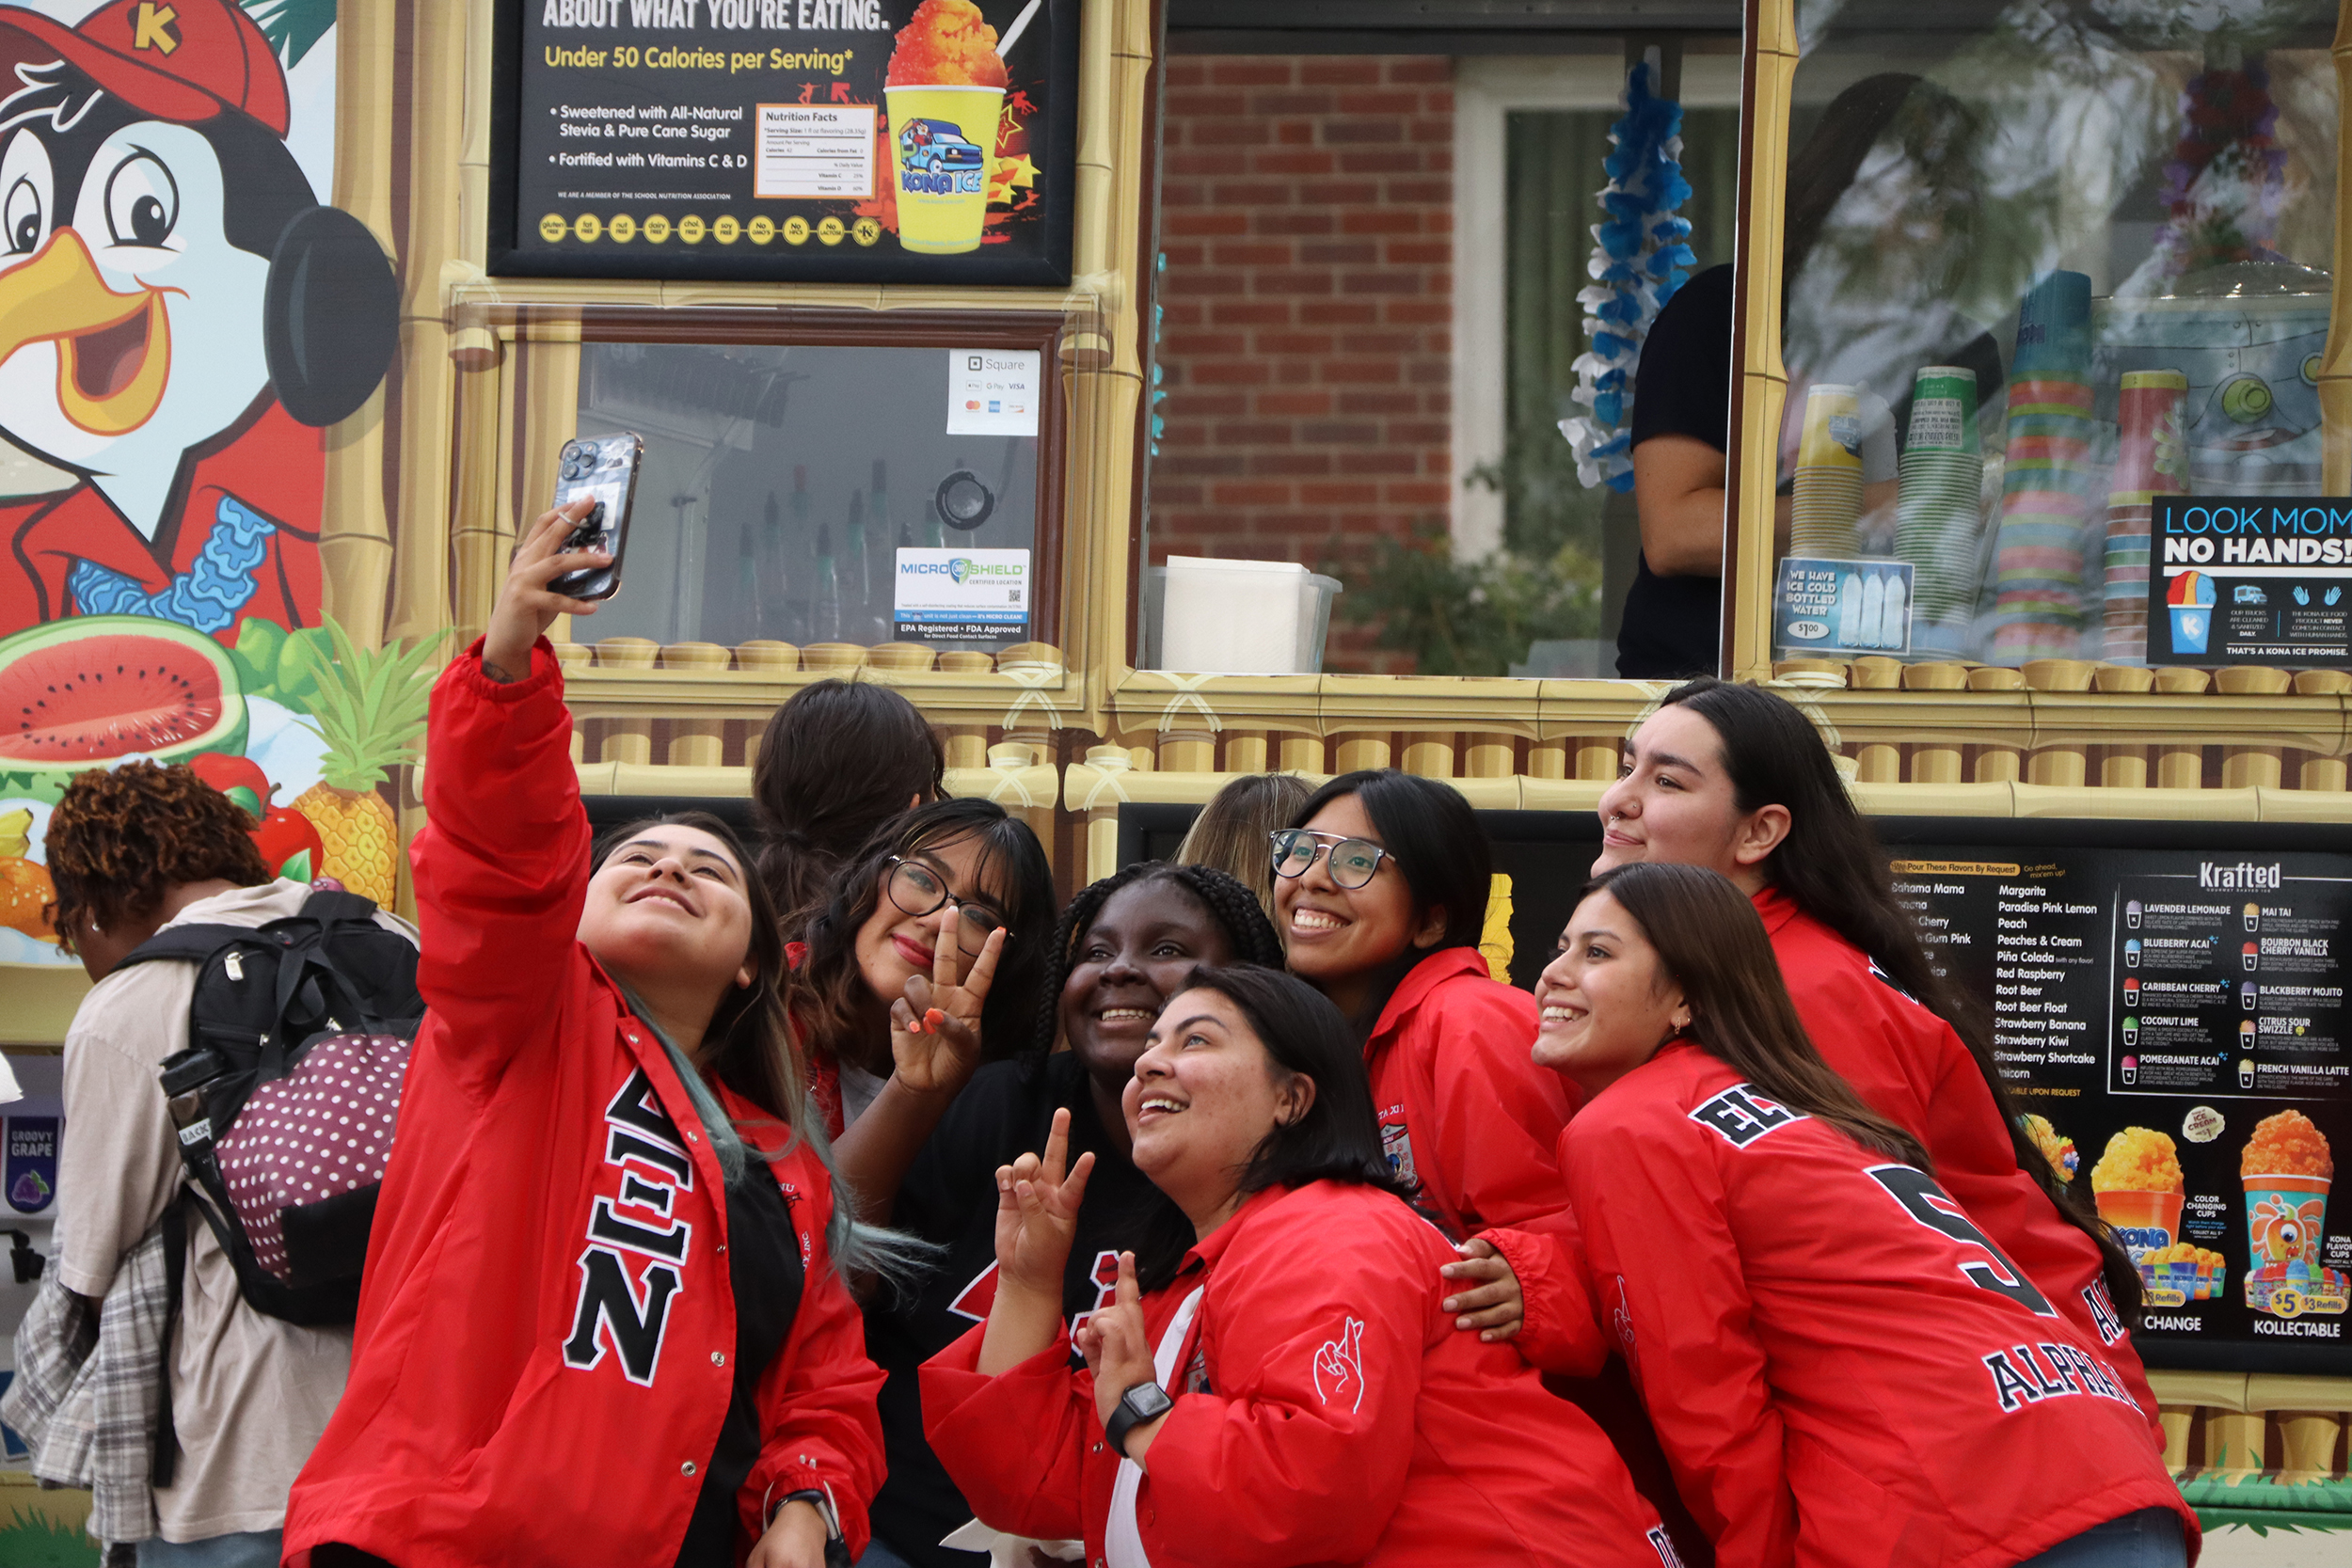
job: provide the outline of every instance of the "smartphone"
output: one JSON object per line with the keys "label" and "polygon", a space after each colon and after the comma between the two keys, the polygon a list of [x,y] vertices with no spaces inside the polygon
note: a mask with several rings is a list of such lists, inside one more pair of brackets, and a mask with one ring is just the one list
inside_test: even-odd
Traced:
{"label": "smartphone", "polygon": [[562,449],[554,505],[560,508],[581,499],[594,498],[595,505],[562,544],[565,551],[601,547],[612,557],[608,565],[567,573],[549,581],[549,591],[567,597],[590,600],[610,599],[620,588],[629,523],[644,451],[642,437],[632,432],[568,440]]}

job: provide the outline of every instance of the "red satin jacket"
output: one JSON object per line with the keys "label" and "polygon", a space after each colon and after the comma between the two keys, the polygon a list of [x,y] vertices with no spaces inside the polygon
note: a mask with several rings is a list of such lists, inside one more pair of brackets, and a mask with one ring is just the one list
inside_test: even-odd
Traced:
{"label": "red satin jacket", "polygon": [[[484,1562],[632,1568],[675,1561],[730,1400],[736,1331],[722,1171],[664,1050],[574,937],[589,874],[590,835],[567,748],[572,727],[552,650],[542,641],[529,679],[501,686],[481,673],[478,643],[442,674],[432,702],[426,828],[411,849],[422,938],[419,985],[430,1006],[405,1082],[393,1151],[375,1217],[346,1394],[290,1497],[284,1546],[294,1568],[323,1543],[346,1543],[408,1568],[472,1568]],[[764,1451],[739,1494],[738,1560],[758,1535],[768,1503],[796,1489],[830,1491],[853,1556],[868,1538],[865,1513],[884,1463],[876,1401],[883,1376],[865,1356],[861,1316],[824,1252],[834,1193],[821,1161],[803,1144],[771,1161],[798,1237],[805,1280],[793,1327],[757,1388]],[[730,1116],[756,1121],[764,1113],[722,1088]]]}

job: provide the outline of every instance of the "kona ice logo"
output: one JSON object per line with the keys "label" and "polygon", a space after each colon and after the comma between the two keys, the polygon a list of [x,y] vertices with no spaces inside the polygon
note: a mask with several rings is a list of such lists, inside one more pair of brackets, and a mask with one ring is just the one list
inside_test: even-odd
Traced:
{"label": "kona ice logo", "polygon": [[980,194],[984,188],[986,155],[980,147],[967,139],[954,121],[917,118],[907,122],[898,136],[900,191],[927,195]]}

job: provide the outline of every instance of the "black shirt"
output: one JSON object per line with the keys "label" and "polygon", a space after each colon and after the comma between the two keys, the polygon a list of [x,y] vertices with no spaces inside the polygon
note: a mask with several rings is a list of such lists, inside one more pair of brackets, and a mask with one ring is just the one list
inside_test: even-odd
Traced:
{"label": "black shirt", "polygon": [[1070,1160],[1090,1150],[1097,1155],[1078,1219],[1065,1280],[1064,1317],[1090,1312],[1110,1295],[1118,1250],[1141,1250],[1148,1215],[1171,1213],[1172,1206],[1111,1142],[1098,1117],[1077,1056],[1065,1051],[1037,1066],[1010,1061],[983,1067],[952,1105],[901,1183],[892,1223],[948,1250],[908,1304],[878,1299],[866,1313],[868,1355],[889,1374],[881,1401],[889,1474],[870,1512],[874,1533],[915,1568],[985,1568],[986,1556],[939,1547],[940,1538],[972,1519],[973,1513],[924,1439],[917,1368],[984,1320],[994,1263],[995,1171],[1025,1152],[1041,1152],[1057,1108],[1072,1111]]}
{"label": "black shirt", "polygon": [[756,1387],[786,1341],[805,1283],[798,1242],[781,1189],[767,1163],[753,1152],[740,1178],[727,1188],[725,1253],[736,1310],[737,1331],[731,1399],[675,1562],[678,1568],[732,1568],[738,1521],[737,1496],[762,1450]]}
{"label": "black shirt", "polygon": [[[1636,372],[1630,440],[1635,447],[1654,436],[1670,434],[1691,436],[1720,451],[1728,451],[1734,269],[1726,263],[1703,271],[1684,283],[1661,311],[1646,336]],[[1637,558],[1635,580],[1628,593],[1618,641],[1617,671],[1622,677],[1665,679],[1715,673],[1718,662],[1721,611],[1719,577],[1661,576],[1652,572],[1644,557]]]}

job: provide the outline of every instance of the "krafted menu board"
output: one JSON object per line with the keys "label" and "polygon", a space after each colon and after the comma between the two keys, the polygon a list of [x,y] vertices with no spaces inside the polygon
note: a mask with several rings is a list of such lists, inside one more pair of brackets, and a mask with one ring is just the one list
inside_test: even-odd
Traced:
{"label": "krafted menu board", "polygon": [[1061,285],[1070,279],[1080,0],[501,0],[498,15],[489,249],[493,274],[630,278]]}
{"label": "krafted menu board", "polygon": [[2147,1298],[2139,1346],[2154,1365],[2352,1372],[2352,1214],[2330,1207],[2336,1151],[2352,1152],[2352,1033],[2341,962],[2352,940],[2352,859],[2344,829],[2106,823],[1971,822],[1963,842],[1946,825],[1914,822],[1891,859],[1896,887],[1949,977],[1991,1006],[1994,1061],[2043,1153],[2090,1197],[2139,1262]]}
{"label": "krafted menu board", "polygon": [[[2352,949],[2352,826],[1987,818],[1877,817],[1870,823],[1888,851],[1896,888],[1946,976],[1988,1007],[1996,1067],[2044,1154],[2116,1228],[2140,1267],[2148,1306],[2136,1344],[2153,1366],[2352,1375],[2352,1204],[2330,1196],[2338,1154],[2352,1158],[2352,1028],[2343,960]],[[1598,847],[1599,821],[1589,813],[1479,812],[1503,878],[1488,918],[1510,932],[1497,951],[1516,985],[1530,987],[1548,960]],[[1147,804],[1120,809],[1122,861],[1172,853],[1193,808]]]}

